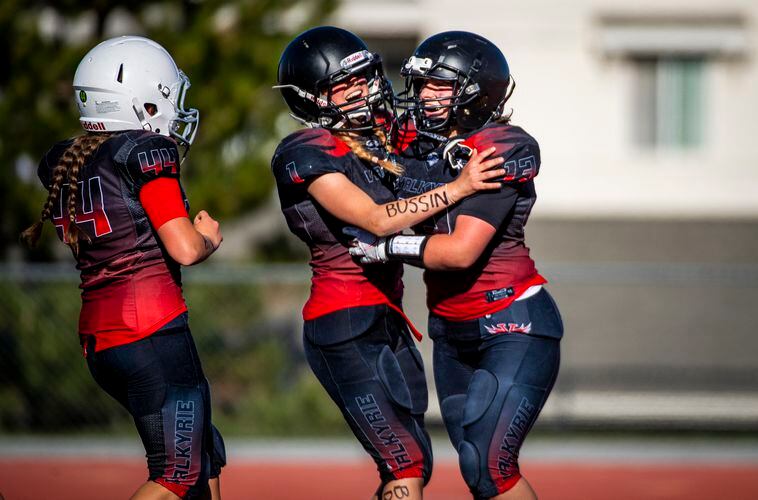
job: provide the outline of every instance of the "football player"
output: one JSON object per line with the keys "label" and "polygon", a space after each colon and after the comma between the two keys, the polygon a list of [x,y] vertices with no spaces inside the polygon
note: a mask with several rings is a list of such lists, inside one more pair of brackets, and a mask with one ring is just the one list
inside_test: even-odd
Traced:
{"label": "football player", "polygon": [[197,264],[210,256],[223,241],[218,222],[201,210],[191,222],[180,181],[180,156],[178,146],[190,147],[198,127],[198,110],[184,107],[185,94],[191,83],[164,48],[151,40],[133,35],[106,40],[85,54],[74,75],[74,95],[85,134],[56,144],[42,157],[37,175],[49,192],[39,221],[21,235],[32,246],[39,238],[44,221],[51,221],[60,237],[72,250],[81,274],[82,303],[78,331],[90,371],[97,383],[131,413],[146,452],[149,480],[135,491],[133,499],[219,498],[218,476],[225,461],[223,439],[212,424],[209,389],[188,324],[187,309],[181,289],[180,266]]}
{"label": "football player", "polygon": [[422,42],[401,69],[407,85],[398,102],[407,109],[397,141],[406,170],[396,183],[397,198],[405,199],[456,180],[464,163],[473,151],[496,147],[494,155],[503,159],[506,172],[499,189],[477,193],[417,226],[418,236],[401,236],[406,249],[402,256],[390,251],[398,237],[378,238],[361,232],[350,252],[364,263],[403,261],[425,267],[430,335],[434,342],[434,374],[442,416],[451,440],[457,450],[462,474],[475,499],[533,499],[537,496],[519,470],[518,452],[550,393],[557,376],[563,324],[555,303],[548,293],[525,244],[524,229],[536,196],[534,182],[541,162],[538,142],[520,127],[512,125],[505,106],[514,86],[503,52],[488,40],[473,33],[454,31],[437,34]]}
{"label": "football player", "polygon": [[[295,119],[307,126],[282,140],[271,160],[282,210],[290,230],[307,244],[311,252],[312,292],[303,310],[305,355],[313,371],[344,416],[353,433],[377,464],[381,484],[374,495],[381,499],[418,499],[433,469],[431,446],[424,424],[427,391],[421,358],[415,347],[401,307],[401,262],[366,269],[352,262],[343,229],[351,225],[382,235],[392,234],[441,211],[474,191],[500,187],[486,181],[505,174],[498,166],[503,160],[485,158],[495,150],[476,152],[455,181],[406,200],[396,201],[391,189],[395,177],[402,172],[386,142],[387,130],[393,122],[392,108],[386,103],[393,97],[380,60],[357,35],[335,27],[318,27],[300,34],[283,50],[278,69],[278,86]],[[403,242],[399,239],[390,251],[405,252]],[[339,496],[339,480],[335,478],[335,496]]]}

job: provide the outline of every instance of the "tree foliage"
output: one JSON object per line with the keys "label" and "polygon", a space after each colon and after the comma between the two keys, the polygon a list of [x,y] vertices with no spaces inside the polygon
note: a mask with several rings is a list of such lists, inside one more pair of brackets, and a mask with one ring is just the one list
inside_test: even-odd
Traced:
{"label": "tree foliage", "polygon": [[[194,209],[206,208],[215,216],[227,219],[257,206],[270,192],[269,160],[277,139],[292,126],[283,118],[285,105],[271,86],[275,82],[278,57],[288,41],[297,33],[322,22],[337,0],[253,0],[229,2],[214,0],[180,1],[86,1],[24,2],[17,0],[0,0],[0,59],[7,70],[0,72],[0,114],[5,122],[0,129],[0,161],[4,169],[0,181],[0,203],[4,216],[0,228],[0,252],[5,259],[10,248],[16,248],[18,233],[38,217],[45,195],[36,178],[37,161],[53,142],[80,133],[71,84],[76,66],[85,53],[102,39],[122,34],[138,34],[150,37],[167,48],[193,83],[186,101],[201,112],[200,130],[183,169],[183,180]],[[40,250],[26,253],[32,259],[50,258],[45,245]]]}

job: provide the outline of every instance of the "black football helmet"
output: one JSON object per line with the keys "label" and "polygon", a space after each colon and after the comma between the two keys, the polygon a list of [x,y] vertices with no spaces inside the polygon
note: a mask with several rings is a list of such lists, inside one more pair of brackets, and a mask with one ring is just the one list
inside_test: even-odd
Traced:
{"label": "black football helmet", "polygon": [[[405,77],[405,89],[397,98],[397,106],[408,110],[414,118],[417,130],[429,132],[448,129],[454,127],[464,130],[476,129],[501,116],[505,103],[512,93],[515,86],[511,77],[508,64],[502,52],[492,42],[477,34],[461,31],[449,31],[433,35],[421,43],[410,58],[405,61],[401,70],[401,76]],[[443,105],[432,99],[421,99],[419,94],[424,82],[429,79],[454,82],[453,95],[449,102]],[[425,110],[434,110],[445,107],[451,109],[446,117],[433,119],[426,116]]]}
{"label": "black football helmet", "polygon": [[[385,121],[394,116],[387,108],[393,103],[393,94],[391,85],[384,75],[381,59],[378,54],[370,52],[366,44],[356,35],[346,30],[330,26],[323,26],[308,30],[296,37],[284,50],[278,66],[278,84],[274,88],[280,89],[283,97],[290,109],[294,118],[310,126],[318,126],[329,129],[370,130],[386,126]],[[339,105],[333,104],[330,91],[333,85],[353,76],[366,76],[369,90],[368,95]]]}

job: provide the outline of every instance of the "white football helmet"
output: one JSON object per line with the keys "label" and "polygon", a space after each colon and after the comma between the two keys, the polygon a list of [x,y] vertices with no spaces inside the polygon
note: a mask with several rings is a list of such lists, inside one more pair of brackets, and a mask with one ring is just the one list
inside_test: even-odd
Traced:
{"label": "white football helmet", "polygon": [[112,131],[144,129],[175,138],[179,143],[188,146],[193,142],[199,122],[199,111],[193,108],[184,109],[185,94],[190,85],[189,79],[176,65],[170,54],[159,44],[147,38],[136,36],[122,36],[104,41],[88,52],[78,66],[74,78],[75,100],[79,110],[81,126],[88,131]]}

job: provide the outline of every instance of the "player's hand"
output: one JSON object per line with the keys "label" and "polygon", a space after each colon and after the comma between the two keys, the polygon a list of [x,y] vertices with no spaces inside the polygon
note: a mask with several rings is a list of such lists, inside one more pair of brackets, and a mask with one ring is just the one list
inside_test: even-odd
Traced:
{"label": "player's hand", "polygon": [[214,250],[219,247],[223,239],[219,226],[219,223],[208,214],[205,210],[200,210],[194,218],[194,226],[196,230],[210,241]]}
{"label": "player's hand", "polygon": [[478,191],[485,190],[497,189],[501,187],[499,180],[505,176],[506,170],[497,167],[505,161],[500,155],[495,158],[488,159],[496,150],[495,146],[480,152],[474,148],[470,158],[462,170],[457,179],[448,184],[449,193],[453,198],[453,202],[457,201]]}
{"label": "player's hand", "polygon": [[361,264],[369,264],[384,263],[388,261],[386,249],[386,238],[382,237],[378,237],[371,233],[357,227],[347,226],[341,231],[345,234],[353,238],[349,243],[349,254]]}

